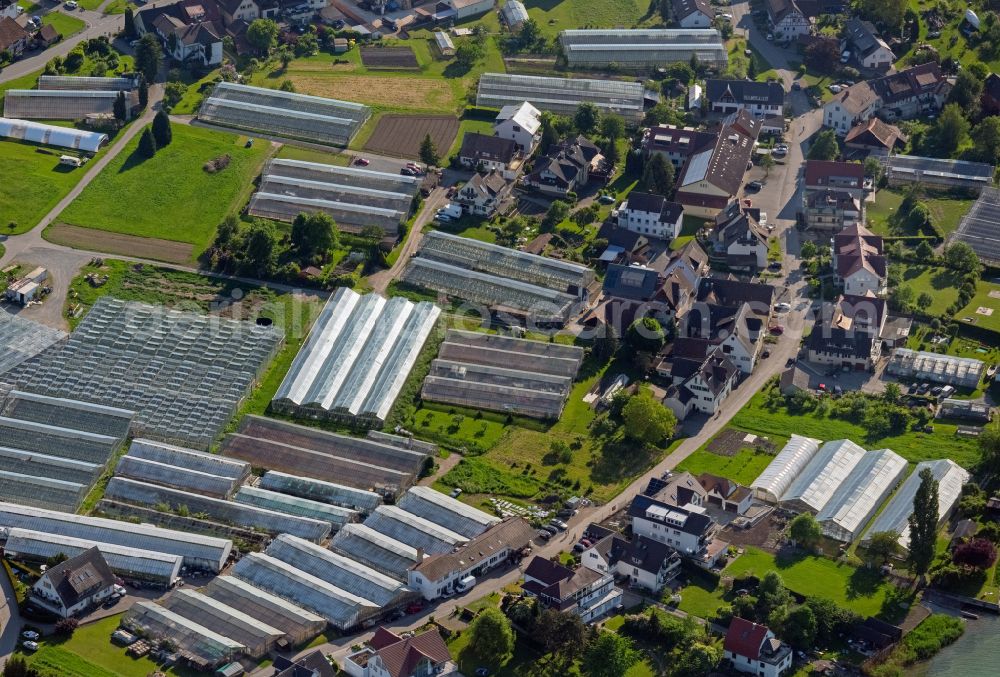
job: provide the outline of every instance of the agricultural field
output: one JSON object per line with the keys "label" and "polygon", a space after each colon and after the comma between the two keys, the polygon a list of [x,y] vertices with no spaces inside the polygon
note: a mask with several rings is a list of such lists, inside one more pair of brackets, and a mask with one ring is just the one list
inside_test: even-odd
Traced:
{"label": "agricultural field", "polygon": [[[193,259],[208,246],[220,221],[248,197],[254,179],[270,149],[264,142],[245,149],[245,137],[175,123],[172,143],[149,160],[141,158],[137,152],[139,134],[128,145],[83,192],[58,219],[61,223],[142,238],[154,238],[187,244],[190,248],[188,259]],[[212,174],[204,169],[205,163],[225,156],[231,157],[229,166]]]}
{"label": "agricultural field", "polygon": [[364,146],[364,150],[375,153],[416,159],[419,158],[421,144],[426,135],[430,135],[437,149],[449,149],[455,141],[459,126],[459,120],[453,116],[418,116],[391,114],[382,115]]}
{"label": "agricultural field", "polygon": [[[916,232],[894,218],[904,198],[904,191],[886,188],[877,192],[874,203],[867,206],[868,227],[873,233],[884,236],[899,235],[920,235],[925,234]],[[957,228],[962,217],[968,212],[974,200],[961,196],[955,196],[945,192],[933,191],[926,194],[921,200],[929,209],[934,223],[943,235],[947,236]]]}
{"label": "agricultural field", "polygon": [[419,69],[419,64],[413,50],[406,46],[394,47],[385,47],[377,46],[366,46],[360,48],[360,56],[362,64],[367,68],[374,69]]}

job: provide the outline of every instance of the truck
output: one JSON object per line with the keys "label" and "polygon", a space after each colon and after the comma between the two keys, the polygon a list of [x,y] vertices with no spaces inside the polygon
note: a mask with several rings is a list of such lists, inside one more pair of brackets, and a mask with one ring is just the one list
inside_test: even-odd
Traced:
{"label": "truck", "polygon": [[462,594],[466,592],[476,585],[477,580],[473,575],[468,575],[457,582],[456,587],[456,592]]}

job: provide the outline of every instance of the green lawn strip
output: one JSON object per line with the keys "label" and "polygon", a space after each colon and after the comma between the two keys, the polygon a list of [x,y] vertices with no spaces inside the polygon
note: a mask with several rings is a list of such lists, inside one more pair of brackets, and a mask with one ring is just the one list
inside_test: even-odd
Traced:
{"label": "green lawn strip", "polygon": [[[603,0],[566,0],[559,2],[552,0],[526,0],[525,5],[530,17],[536,20],[543,33],[548,37],[554,39],[561,30],[585,27],[602,28],[624,27],[630,28],[638,25],[641,19],[646,15],[649,4],[640,0],[619,0],[615,2],[607,2]],[[654,13],[652,18],[659,20],[658,13]]]}
{"label": "green lawn strip", "polygon": [[[991,292],[1000,295],[1000,285],[980,280],[977,284],[977,292],[968,305],[957,313],[956,317],[961,320],[966,317],[973,317],[975,326],[996,332],[1000,332],[1000,298],[989,296]],[[993,309],[993,315],[981,315],[976,312],[980,307]],[[994,345],[1000,345],[1000,336],[998,336]]]}
{"label": "green lawn strip", "polygon": [[712,576],[695,574],[692,570],[687,572],[688,583],[679,592],[681,600],[677,608],[685,613],[702,618],[709,619],[714,617],[719,607],[727,603],[723,597],[724,590],[721,584]]}
{"label": "green lawn strip", "polygon": [[469,133],[479,133],[488,135],[492,135],[493,125],[493,121],[465,118],[461,118],[459,130],[453,143],[447,154],[442,159],[442,163],[445,160],[457,155],[460,150],[464,136]]}
{"label": "green lawn strip", "polygon": [[95,10],[101,5],[104,0],[78,0],[80,6],[88,10]]}
{"label": "green lawn strip", "polygon": [[696,476],[702,473],[708,473],[724,477],[745,486],[750,485],[774,458],[770,454],[756,453],[747,449],[742,449],[732,456],[723,456],[706,450],[700,449],[689,456],[677,466],[676,471],[686,471]]}
{"label": "green lawn strip", "polygon": [[112,0],[106,7],[105,5],[103,12],[107,15],[111,15],[124,14],[129,7],[135,9],[135,4],[126,0]]}
{"label": "green lawn strip", "polygon": [[699,218],[685,214],[683,218],[681,234],[670,243],[671,250],[678,250],[693,240],[697,232],[705,225],[705,221]]}
{"label": "green lawn strip", "polygon": [[349,164],[351,155],[345,153],[341,153],[334,151],[323,151],[295,146],[290,144],[286,144],[281,147],[276,155],[277,158],[296,160],[326,164],[345,166]]}
{"label": "green lawn strip", "polygon": [[[903,225],[902,227],[891,224],[890,219],[898,210],[904,198],[904,192],[896,189],[884,189],[877,192],[874,203],[869,203],[866,207],[869,228],[875,233],[882,235],[922,235]],[[961,219],[968,211],[973,201],[966,197],[954,196],[946,192],[930,191],[920,200],[930,209],[933,221],[942,234],[947,235],[956,229]]]}
{"label": "green lawn strip", "polygon": [[[158,238],[193,244],[197,254],[210,243],[219,221],[240,206],[234,202],[246,192],[269,151],[269,145],[261,143],[249,149],[234,135],[185,125],[173,124],[173,142],[150,159],[142,159],[136,151],[140,135],[136,136],[59,218],[69,224],[138,236]],[[202,168],[205,163],[225,155],[231,156],[230,166],[212,175]]]}
{"label": "green lawn strip", "polygon": [[214,84],[215,80],[219,77],[219,70],[215,69],[198,79],[185,80],[188,87],[181,99],[170,111],[171,115],[191,115],[196,114],[202,102],[205,92],[209,91]]}
{"label": "green lawn strip", "polygon": [[82,30],[86,27],[86,23],[81,19],[56,11],[52,11],[42,16],[42,21],[43,25],[52,25],[55,30],[65,39],[69,38]]}
{"label": "green lawn strip", "polygon": [[962,277],[950,269],[912,264],[896,264],[902,272],[902,285],[910,287],[913,291],[915,300],[923,293],[929,293],[934,301],[925,311],[933,316],[940,315],[958,299],[958,288],[962,282]]}

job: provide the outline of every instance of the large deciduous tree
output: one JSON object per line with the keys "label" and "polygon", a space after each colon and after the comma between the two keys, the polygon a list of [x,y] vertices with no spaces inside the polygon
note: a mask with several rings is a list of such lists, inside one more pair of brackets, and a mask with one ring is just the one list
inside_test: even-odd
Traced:
{"label": "large deciduous tree", "polygon": [[154,82],[161,66],[163,56],[159,41],[154,33],[150,32],[141,38],[135,52],[135,67],[138,72],[142,74],[147,82]]}
{"label": "large deciduous tree", "polygon": [[832,129],[828,129],[819,133],[815,140],[809,149],[807,156],[808,159],[817,160],[835,160],[839,154],[839,148],[835,134]]}
{"label": "large deciduous tree", "polygon": [[819,543],[822,537],[822,528],[813,516],[806,512],[799,515],[792,520],[789,526],[789,536],[797,543],[804,548],[809,549],[815,548]]}
{"label": "large deciduous tree", "polygon": [[311,214],[301,213],[296,216],[292,224],[291,235],[292,244],[303,258],[308,259],[315,255],[324,257],[337,245],[338,237],[334,220],[327,214],[323,212],[316,212]]}
{"label": "large deciduous tree", "polygon": [[276,44],[279,31],[277,23],[270,19],[259,18],[252,21],[246,31],[246,38],[248,43],[260,54],[269,54]]}
{"label": "large deciduous tree", "polygon": [[494,607],[486,607],[476,618],[468,629],[469,637],[468,648],[481,659],[496,666],[503,664],[512,653],[514,645],[514,637],[509,621],[500,610]]}
{"label": "large deciduous tree", "polygon": [[581,667],[583,673],[588,677],[620,677],[639,662],[641,656],[627,637],[616,633],[602,631],[586,650]]}
{"label": "large deciduous tree", "polygon": [[601,119],[600,115],[600,111],[594,103],[590,102],[582,102],[577,108],[573,119],[574,125],[579,133],[585,135],[591,134],[597,129]]}
{"label": "large deciduous tree", "polygon": [[624,423],[625,435],[635,441],[650,445],[658,445],[672,436],[677,423],[676,417],[672,411],[656,399],[648,392],[643,391],[629,399],[622,410],[622,416]]}

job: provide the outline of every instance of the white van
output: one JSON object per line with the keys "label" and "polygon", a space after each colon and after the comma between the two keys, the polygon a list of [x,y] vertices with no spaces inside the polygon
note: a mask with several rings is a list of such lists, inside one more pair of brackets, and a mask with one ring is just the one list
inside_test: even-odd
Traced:
{"label": "white van", "polygon": [[476,585],[477,580],[473,575],[468,575],[457,582],[456,587],[456,591],[461,594],[466,592]]}
{"label": "white van", "polygon": [[59,159],[59,164],[68,166],[77,167],[82,166],[83,162],[80,158],[74,156],[62,155]]}

